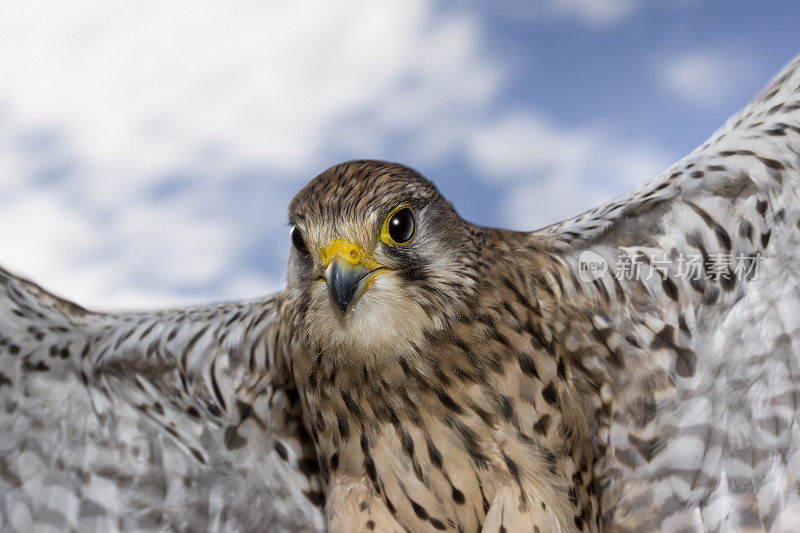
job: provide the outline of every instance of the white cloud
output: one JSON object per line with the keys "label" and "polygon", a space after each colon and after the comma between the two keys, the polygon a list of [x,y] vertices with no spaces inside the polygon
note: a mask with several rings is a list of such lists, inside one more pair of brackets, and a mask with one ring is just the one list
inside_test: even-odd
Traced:
{"label": "white cloud", "polygon": [[501,0],[495,4],[504,11],[507,16],[515,19],[552,18],[572,19],[589,26],[609,26],[619,22],[635,13],[639,8],[645,4],[644,0]]}
{"label": "white cloud", "polygon": [[549,0],[548,7],[555,13],[575,16],[590,24],[597,25],[605,25],[617,22],[630,15],[644,2],[640,0]]}
{"label": "white cloud", "polygon": [[662,84],[664,89],[675,97],[691,105],[702,108],[713,108],[725,105],[741,86],[749,81],[751,61],[747,54],[717,49],[698,49],[683,52],[666,58],[658,62],[656,73],[658,81]]}
{"label": "white cloud", "polygon": [[576,215],[640,184],[667,166],[670,158],[655,148],[643,143],[623,144],[610,136],[601,128],[586,128],[575,130],[560,128],[539,116],[520,111],[503,116],[473,132],[470,140],[472,160],[485,176],[490,176],[507,187],[503,211],[507,224],[518,229],[534,229]]}
{"label": "white cloud", "polygon": [[574,173],[574,165],[585,159],[592,148],[594,141],[593,135],[588,132],[575,131],[565,132],[560,131],[540,117],[521,111],[512,113],[486,124],[473,132],[470,141],[471,155],[474,161],[483,174],[490,178],[505,179],[540,173]]}
{"label": "white cloud", "polygon": [[[443,107],[480,103],[495,76],[490,67],[473,61],[476,36],[468,21],[453,17],[436,21],[429,5],[420,1],[380,5],[373,2],[239,2],[222,5],[212,1],[112,3],[84,0],[60,7],[49,2],[20,2],[0,16],[0,46],[4,59],[0,99],[27,122],[65,128],[75,151],[96,164],[124,165],[129,175],[152,176],[198,158],[198,147],[207,146],[232,159],[261,160],[288,170],[305,170],[310,159],[321,152],[334,124],[350,114],[380,109],[391,123],[414,121]],[[462,81],[459,89],[452,80],[455,76]]]}
{"label": "white cloud", "polygon": [[[303,182],[332,162],[346,158],[392,154],[415,165],[463,155],[479,174],[504,192],[505,222],[517,228],[532,228],[580,212],[637,183],[663,165],[660,153],[645,146],[623,145],[598,127],[565,130],[528,111],[505,112],[499,89],[512,73],[502,71],[489,56],[479,19],[467,13],[439,12],[427,0],[387,3],[350,0],[339,2],[213,2],[209,0],[125,3],[79,0],[65,4],[29,0],[4,3],[0,22],[0,229],[0,262],[85,305],[104,308],[161,306],[206,300],[254,297],[281,288],[288,245],[284,207]],[[623,16],[627,0],[602,0],[598,6],[574,0],[556,9],[600,22]]]}
{"label": "white cloud", "polygon": [[[204,292],[204,280],[247,279],[252,283],[218,281],[208,297],[237,297],[248,291],[252,295],[279,287],[283,273],[246,270],[237,261],[263,247],[285,255],[285,204],[303,181],[345,154],[382,153],[395,135],[408,134],[433,157],[452,148],[456,117],[478,111],[492,98],[500,73],[481,56],[479,29],[470,17],[438,13],[423,0],[384,4],[353,0],[338,2],[248,1],[222,4],[207,0],[168,2],[149,0],[133,3],[80,0],[66,4],[38,1],[7,2],[0,17],[0,187],[0,227],[16,227],[14,232],[0,232],[1,263],[14,267],[69,296],[92,305],[136,305],[186,301],[178,286]],[[104,276],[86,274],[102,263]],[[177,189],[171,196],[157,191]],[[243,216],[242,203],[252,211]]]}

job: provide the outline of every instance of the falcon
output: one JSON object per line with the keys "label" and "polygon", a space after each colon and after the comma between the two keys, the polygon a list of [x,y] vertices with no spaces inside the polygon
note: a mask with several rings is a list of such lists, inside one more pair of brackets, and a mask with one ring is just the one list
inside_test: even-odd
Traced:
{"label": "falcon", "polygon": [[90,312],[6,271],[0,271],[0,530],[57,530],[484,531],[670,531],[793,530],[800,519],[800,56],[748,105],[699,148],[633,192],[575,218],[531,233],[480,227],[463,220],[430,182],[404,165],[355,160],[332,167],[309,182],[289,204],[292,249],[284,292],[252,301],[153,313]]}

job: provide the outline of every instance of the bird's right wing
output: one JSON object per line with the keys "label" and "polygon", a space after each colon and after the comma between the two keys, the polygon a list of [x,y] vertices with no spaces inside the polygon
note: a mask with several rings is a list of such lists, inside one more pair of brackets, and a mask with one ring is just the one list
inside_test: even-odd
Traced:
{"label": "bird's right wing", "polygon": [[313,444],[303,427],[297,393],[287,367],[284,343],[291,335],[279,322],[281,294],[256,301],[152,313],[103,314],[90,312],[0,269],[0,530],[116,530],[173,528],[183,530],[323,530],[322,496]]}

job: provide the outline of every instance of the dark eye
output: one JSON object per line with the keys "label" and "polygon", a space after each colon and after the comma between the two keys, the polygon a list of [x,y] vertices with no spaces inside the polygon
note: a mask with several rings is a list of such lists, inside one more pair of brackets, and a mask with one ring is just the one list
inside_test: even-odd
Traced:
{"label": "dark eye", "polygon": [[388,222],[388,231],[389,235],[394,242],[401,244],[408,242],[414,236],[415,228],[415,221],[411,209],[407,208],[403,208],[395,213]]}
{"label": "dark eye", "polygon": [[300,253],[304,255],[308,255],[308,249],[305,241],[300,230],[296,226],[292,226],[290,233],[292,242],[294,246]]}

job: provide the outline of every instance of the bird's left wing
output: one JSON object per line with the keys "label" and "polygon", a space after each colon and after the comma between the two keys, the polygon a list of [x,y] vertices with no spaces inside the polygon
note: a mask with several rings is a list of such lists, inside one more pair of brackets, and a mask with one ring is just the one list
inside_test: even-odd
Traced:
{"label": "bird's left wing", "polygon": [[281,295],[249,302],[154,313],[105,314],[86,311],[0,269],[0,530],[118,530],[168,528],[184,530],[322,530],[321,493],[313,445],[303,428],[297,394],[288,370],[283,345],[291,335],[278,320]]}
{"label": "bird's left wing", "polygon": [[553,290],[562,294],[559,338],[595,399],[602,515],[606,526],[623,530],[789,530],[800,524],[800,198],[800,61],[798,57],[751,103],[703,145],[636,191],[580,216],[532,234],[546,244],[554,263]]}

